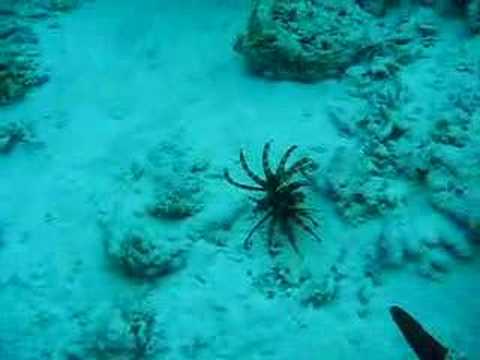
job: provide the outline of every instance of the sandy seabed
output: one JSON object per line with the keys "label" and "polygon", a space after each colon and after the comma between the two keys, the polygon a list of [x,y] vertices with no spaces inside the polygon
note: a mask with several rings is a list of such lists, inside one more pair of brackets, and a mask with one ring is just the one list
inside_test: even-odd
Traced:
{"label": "sandy seabed", "polygon": [[[234,38],[245,26],[249,6],[233,1],[125,1],[101,0],[84,2],[78,9],[39,21],[34,25],[50,80],[17,103],[0,109],[1,121],[28,122],[35,133],[35,142],[22,144],[0,158],[0,300],[0,360],[81,359],[406,359],[411,353],[392,322],[387,309],[397,303],[412,312],[444,343],[464,353],[467,359],[480,359],[480,280],[477,238],[430,205],[425,188],[409,184],[400,208],[351,223],[326,190],[329,182],[342,177],[332,164],[356,147],[355,129],[345,129],[363,104],[344,79],[333,79],[311,84],[269,81],[248,74],[238,54],[232,50]],[[237,179],[243,176],[237,160],[240,149],[245,149],[253,168],[259,169],[263,143],[272,140],[273,161],[292,143],[319,162],[311,198],[320,211],[322,243],[317,243],[304,234],[299,236],[300,257],[286,245],[275,259],[267,253],[262,231],[253,237],[253,249],[246,252],[241,244],[253,221],[248,197],[224,181],[223,170],[227,166]],[[443,19],[438,41],[428,55],[403,68],[398,78],[407,90],[407,111],[425,117],[443,110],[446,91],[458,90],[445,79],[463,31],[457,19]],[[164,253],[153,254],[146,270],[121,243],[125,238],[137,235],[165,243]],[[164,208],[162,203],[179,195],[182,209]],[[478,43],[470,40],[466,56]]]}

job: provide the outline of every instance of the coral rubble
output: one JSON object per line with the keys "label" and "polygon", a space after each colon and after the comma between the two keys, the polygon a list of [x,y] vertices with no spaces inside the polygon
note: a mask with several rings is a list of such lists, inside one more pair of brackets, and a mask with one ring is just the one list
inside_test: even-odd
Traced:
{"label": "coral rubble", "polygon": [[145,359],[154,355],[157,340],[155,332],[156,325],[156,310],[143,303],[130,305],[127,309],[113,308],[110,312],[99,325],[98,333],[91,352],[99,359]]}
{"label": "coral rubble", "polygon": [[80,324],[77,334],[63,345],[58,353],[58,359],[84,359],[111,360],[152,359],[160,353],[165,350],[162,327],[162,323],[158,320],[158,311],[153,305],[150,296],[147,294],[142,297],[130,299],[121,299],[113,304],[109,303],[102,306],[96,306],[95,310],[86,315],[85,321]]}
{"label": "coral rubble", "polygon": [[430,165],[427,179],[432,205],[472,231],[478,233],[480,221],[480,215],[478,183],[480,179],[480,159],[478,155],[480,151],[479,143],[480,125],[480,114],[479,110],[469,113],[457,110],[441,118],[434,123],[431,133],[432,143],[430,154]]}
{"label": "coral rubble", "polygon": [[450,14],[451,15],[455,15],[459,14],[463,17],[468,28],[472,34],[478,34],[480,31],[480,0],[425,0],[417,1],[405,0],[401,1],[385,0],[356,0],[358,5],[367,12],[375,16],[379,17],[383,16],[391,9],[398,6],[406,8],[420,5],[432,7],[437,12],[442,15]]}
{"label": "coral rubble", "polygon": [[147,281],[168,275],[183,268],[187,262],[187,242],[181,239],[189,238],[180,224],[202,211],[204,206],[205,185],[202,173],[208,168],[203,161],[192,161],[188,153],[180,145],[167,142],[163,142],[148,149],[144,157],[133,162],[120,176],[122,191],[122,197],[106,205],[99,222],[103,232],[107,253],[125,274]]}
{"label": "coral rubble", "polygon": [[49,2],[48,7],[53,10],[58,11],[69,11],[79,6],[80,0],[49,0]]}
{"label": "coral rubble", "polygon": [[0,124],[0,153],[8,153],[12,151],[18,144],[25,143],[30,143],[34,141],[34,137],[31,128],[26,124],[22,122],[8,122],[4,124]]}

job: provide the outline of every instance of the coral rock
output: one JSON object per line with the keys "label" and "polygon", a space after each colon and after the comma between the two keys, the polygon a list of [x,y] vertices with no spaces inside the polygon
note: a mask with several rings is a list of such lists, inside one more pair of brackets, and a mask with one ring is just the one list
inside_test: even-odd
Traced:
{"label": "coral rock", "polygon": [[42,84],[48,80],[48,76],[42,72],[38,62],[39,56],[37,48],[37,38],[29,27],[21,25],[10,17],[0,15],[0,105],[4,105],[12,103],[17,100],[23,98],[32,87]]}
{"label": "coral rock", "polygon": [[250,69],[255,73],[277,79],[290,79],[307,82],[337,75],[354,63],[360,54],[371,42],[367,25],[369,16],[356,5],[353,0],[326,0],[319,2],[308,0],[255,0],[253,4],[246,32],[238,37],[234,48],[244,56]]}
{"label": "coral rock", "polygon": [[125,232],[120,240],[112,239],[109,243],[109,252],[119,263],[126,272],[133,276],[143,278],[153,278],[167,275],[183,268],[186,262],[185,249],[172,241],[162,240],[154,230],[138,229],[130,229]]}

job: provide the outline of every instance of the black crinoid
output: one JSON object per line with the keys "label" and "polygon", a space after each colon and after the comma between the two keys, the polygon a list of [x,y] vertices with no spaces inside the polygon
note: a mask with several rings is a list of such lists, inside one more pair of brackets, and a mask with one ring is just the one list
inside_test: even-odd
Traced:
{"label": "black crinoid", "polygon": [[271,169],[269,156],[272,142],[267,142],[263,147],[262,162],[264,177],[257,175],[248,165],[244,152],[240,150],[240,164],[245,173],[255,184],[251,185],[238,182],[231,177],[229,171],[225,169],[224,174],[226,181],[237,188],[263,194],[260,198],[252,198],[255,203],[255,212],[261,213],[262,217],[251,229],[244,241],[244,247],[249,250],[252,245],[251,236],[269,220],[268,237],[268,249],[273,254],[277,246],[274,240],[274,235],[277,227],[284,233],[295,252],[299,254],[299,250],[294,232],[294,224],[317,240],[321,240],[313,229],[319,225],[312,215],[312,209],[305,206],[306,196],[303,190],[309,183],[306,178],[316,166],[310,157],[303,157],[287,166],[287,162],[298,146],[294,145],[289,147],[283,155],[275,170]]}

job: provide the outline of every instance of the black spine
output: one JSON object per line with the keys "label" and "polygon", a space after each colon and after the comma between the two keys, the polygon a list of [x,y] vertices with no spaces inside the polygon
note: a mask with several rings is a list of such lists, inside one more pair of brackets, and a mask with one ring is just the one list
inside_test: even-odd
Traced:
{"label": "black spine", "polygon": [[425,330],[420,323],[404,310],[397,306],[392,306],[390,309],[390,313],[394,321],[398,326],[407,342],[414,351],[420,360],[445,360],[447,357],[448,349],[442,345]]}

